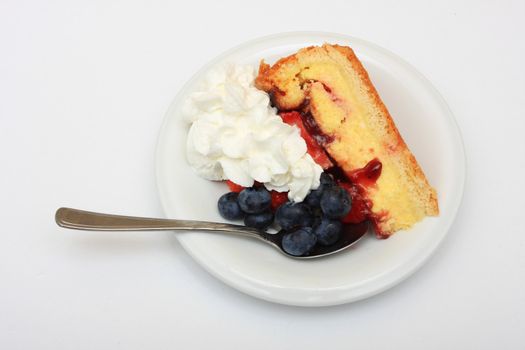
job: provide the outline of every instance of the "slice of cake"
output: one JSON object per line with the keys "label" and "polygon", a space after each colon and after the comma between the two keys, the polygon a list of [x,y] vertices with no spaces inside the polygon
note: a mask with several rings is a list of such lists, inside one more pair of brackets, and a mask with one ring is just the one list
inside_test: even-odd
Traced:
{"label": "slice of cake", "polygon": [[255,83],[256,87],[269,93],[273,104],[281,111],[299,111],[310,133],[323,148],[348,181],[359,188],[359,196],[364,197],[369,215],[379,235],[387,236],[399,230],[409,228],[426,216],[437,216],[439,211],[436,192],[429,184],[422,170],[400,135],[390,115],[371,82],[367,73],[351,48],[342,46],[326,44],[320,47],[310,47],[300,50],[295,54],[281,59],[272,66],[262,62]]}

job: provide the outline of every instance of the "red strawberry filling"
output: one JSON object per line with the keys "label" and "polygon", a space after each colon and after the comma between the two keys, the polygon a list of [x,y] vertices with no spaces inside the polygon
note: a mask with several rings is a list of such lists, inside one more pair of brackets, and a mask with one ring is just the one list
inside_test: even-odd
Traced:
{"label": "red strawberry filling", "polygon": [[284,122],[290,125],[294,125],[298,127],[300,131],[301,137],[305,140],[307,147],[307,151],[316,163],[320,165],[323,169],[327,169],[333,166],[333,164],[328,156],[324,150],[310,134],[307,129],[303,121],[299,112],[293,111],[291,112],[284,112],[280,114],[280,115]]}
{"label": "red strawberry filling", "polygon": [[367,219],[371,213],[369,207],[369,205],[361,193],[358,187],[352,184],[343,181],[339,181],[338,185],[344,188],[348,192],[352,199],[352,206],[350,212],[346,216],[341,219],[342,222],[347,223],[359,223]]}
{"label": "red strawberry filling", "polygon": [[[344,176],[340,176],[337,183],[348,192],[352,199],[352,208],[349,214],[342,218],[342,222],[347,223],[359,223],[368,219],[371,214],[371,204],[366,199],[364,187],[375,183],[381,172],[381,162],[375,158],[363,168],[356,171],[350,176],[351,183]],[[334,167],[334,163],[332,162],[324,149],[310,132],[315,126],[304,124],[310,120],[309,118],[302,118],[301,113],[295,111],[290,112],[282,112],[280,115],[284,122],[288,124],[297,126],[300,130],[301,135],[307,145],[308,152],[312,157],[316,163],[326,170]],[[323,139],[318,137],[319,141]],[[362,186],[354,185],[358,184]]]}

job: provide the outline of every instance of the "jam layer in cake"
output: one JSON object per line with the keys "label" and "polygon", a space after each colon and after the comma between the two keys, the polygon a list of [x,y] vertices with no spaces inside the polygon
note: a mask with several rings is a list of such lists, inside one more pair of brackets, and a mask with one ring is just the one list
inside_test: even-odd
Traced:
{"label": "jam layer in cake", "polygon": [[[436,192],[429,184],[422,170],[400,135],[391,117],[372,84],[367,73],[351,48],[342,46],[326,44],[320,47],[311,47],[300,50],[296,54],[283,58],[272,66],[261,63],[256,83],[256,87],[269,93],[275,106],[281,111],[291,111],[296,110],[311,118],[312,127],[318,128],[319,134],[316,138],[335,164],[344,172],[347,178],[359,185],[361,194],[367,201],[370,212],[370,218],[375,221],[376,230],[382,235],[388,235],[402,229],[407,229],[426,216],[434,216],[439,214]],[[375,166],[381,168],[376,172],[380,176],[368,182],[363,176],[363,169],[369,169]]]}

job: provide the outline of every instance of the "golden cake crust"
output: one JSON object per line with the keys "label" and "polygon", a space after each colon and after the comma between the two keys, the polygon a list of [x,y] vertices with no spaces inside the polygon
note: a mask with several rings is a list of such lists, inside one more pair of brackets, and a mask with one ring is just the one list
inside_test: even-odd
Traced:
{"label": "golden cake crust", "polygon": [[[297,53],[281,59],[271,66],[262,61],[255,83],[256,87],[269,93],[275,106],[282,111],[295,110],[307,108],[323,132],[333,137],[336,141],[325,145],[325,149],[343,170],[348,174],[364,166],[367,160],[376,157],[383,163],[383,172],[376,185],[367,188],[368,195],[373,204],[372,211],[378,219],[377,227],[381,233],[387,235],[399,230],[408,228],[425,216],[434,216],[439,214],[437,195],[435,191],[430,185],[416,159],[405,143],[363,66],[350,47],[326,44],[320,47],[314,46],[301,49]],[[361,124],[366,124],[366,128],[361,131],[356,131],[358,119]],[[367,142],[376,147],[367,149]]]}

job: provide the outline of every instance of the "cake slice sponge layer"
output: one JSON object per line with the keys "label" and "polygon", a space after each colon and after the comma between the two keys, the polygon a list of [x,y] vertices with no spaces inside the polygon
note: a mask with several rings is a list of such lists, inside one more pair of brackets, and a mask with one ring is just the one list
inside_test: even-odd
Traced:
{"label": "cake slice sponge layer", "polygon": [[[280,60],[271,67],[262,61],[256,81],[256,86],[270,94],[275,105],[280,111],[299,110],[310,114],[327,141],[323,146],[327,152],[350,179],[354,179],[363,190],[371,206],[372,218],[379,234],[388,235],[400,230],[409,228],[426,216],[436,216],[439,212],[436,192],[429,184],[421,168],[403,140],[390,115],[371,82],[367,73],[351,48],[342,46],[326,44],[320,47],[308,47]],[[354,175],[374,158],[382,163],[381,174],[375,183],[359,181]]]}

